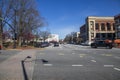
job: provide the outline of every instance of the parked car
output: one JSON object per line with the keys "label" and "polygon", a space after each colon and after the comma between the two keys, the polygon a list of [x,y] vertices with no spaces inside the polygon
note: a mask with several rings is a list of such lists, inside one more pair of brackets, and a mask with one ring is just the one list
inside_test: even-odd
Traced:
{"label": "parked car", "polygon": [[54,44],[54,47],[58,47],[59,45],[58,41],[57,43],[56,41]]}
{"label": "parked car", "polygon": [[101,47],[105,47],[111,49],[112,49],[113,45],[112,46],[112,42],[108,43],[107,44],[105,40],[99,40],[97,41],[96,41],[92,43],[91,42],[91,47],[94,48]]}
{"label": "parked car", "polygon": [[38,47],[37,48],[41,47],[41,43],[40,42],[36,42],[35,44],[34,42],[34,47]]}
{"label": "parked car", "polygon": [[42,49],[44,47],[48,47],[49,45],[49,43],[47,42],[42,42],[41,45]]}

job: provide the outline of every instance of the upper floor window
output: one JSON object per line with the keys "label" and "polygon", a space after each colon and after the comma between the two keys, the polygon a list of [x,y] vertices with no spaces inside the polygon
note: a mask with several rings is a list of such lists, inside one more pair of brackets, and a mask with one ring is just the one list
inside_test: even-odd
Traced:
{"label": "upper floor window", "polygon": [[101,30],[104,31],[105,31],[105,24],[103,23],[101,23]]}
{"label": "upper floor window", "polygon": [[98,30],[99,30],[99,24],[97,22],[95,25],[95,29]]}
{"label": "upper floor window", "polygon": [[118,23],[120,23],[120,17],[118,20]]}
{"label": "upper floor window", "polygon": [[91,30],[94,30],[94,22],[92,21],[90,21],[90,24]]}
{"label": "upper floor window", "polygon": [[120,31],[120,26],[119,27],[118,25],[117,30]]}
{"label": "upper floor window", "polygon": [[111,30],[111,26],[110,23],[107,23],[107,30]]}
{"label": "upper floor window", "polygon": [[113,30],[115,30],[115,23],[113,23]]}

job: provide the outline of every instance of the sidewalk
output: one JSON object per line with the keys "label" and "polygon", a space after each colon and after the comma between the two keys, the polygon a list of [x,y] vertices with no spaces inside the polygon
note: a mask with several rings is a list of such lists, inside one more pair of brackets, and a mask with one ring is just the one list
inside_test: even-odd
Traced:
{"label": "sidewalk", "polygon": [[35,54],[36,53],[35,50],[25,50],[21,51],[18,55],[17,53],[14,57],[13,55],[12,57],[5,61],[0,64],[0,80],[24,80],[23,65],[22,67],[21,61],[25,59],[27,56],[31,56],[32,58],[26,60],[26,62],[24,62],[25,67],[27,75],[28,75],[29,80],[32,80],[32,75],[34,67],[34,61],[36,57]]}

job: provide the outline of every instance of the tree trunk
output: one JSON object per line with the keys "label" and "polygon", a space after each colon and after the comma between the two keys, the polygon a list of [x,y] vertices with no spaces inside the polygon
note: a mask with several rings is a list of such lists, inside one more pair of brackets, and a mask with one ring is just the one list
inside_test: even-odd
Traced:
{"label": "tree trunk", "polygon": [[[0,44],[1,50],[3,45],[2,37],[3,29],[2,20],[0,20]],[[0,12],[0,19],[2,15],[1,9]]]}
{"label": "tree trunk", "polygon": [[1,50],[3,45],[2,36],[2,30],[3,32],[2,27],[2,21],[0,21],[0,42]]}
{"label": "tree trunk", "polygon": [[22,44],[22,37],[20,35],[19,40],[18,46],[20,46],[21,48]]}

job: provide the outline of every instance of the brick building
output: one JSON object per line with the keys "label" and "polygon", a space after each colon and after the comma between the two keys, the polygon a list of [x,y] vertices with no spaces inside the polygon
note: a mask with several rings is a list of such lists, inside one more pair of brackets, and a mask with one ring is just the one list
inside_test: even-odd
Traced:
{"label": "brick building", "polygon": [[85,42],[88,42],[88,44],[94,41],[95,40],[102,40],[109,39],[113,40],[115,37],[115,30],[114,21],[114,17],[98,17],[90,16],[86,18],[86,21],[85,25],[81,26],[80,31],[82,31],[81,34],[83,36],[81,36]]}
{"label": "brick building", "polygon": [[120,14],[119,14],[114,17],[115,23],[115,27],[116,27],[115,31],[116,39],[120,39]]}
{"label": "brick building", "polygon": [[81,26],[80,29],[80,34],[81,32],[80,37],[82,38],[82,42],[86,41],[87,39],[87,29],[85,24]]}
{"label": "brick building", "polygon": [[115,32],[116,38],[115,36],[116,39],[114,41],[115,47],[119,47],[120,49],[120,14],[119,14],[115,16],[114,15],[115,25]]}

